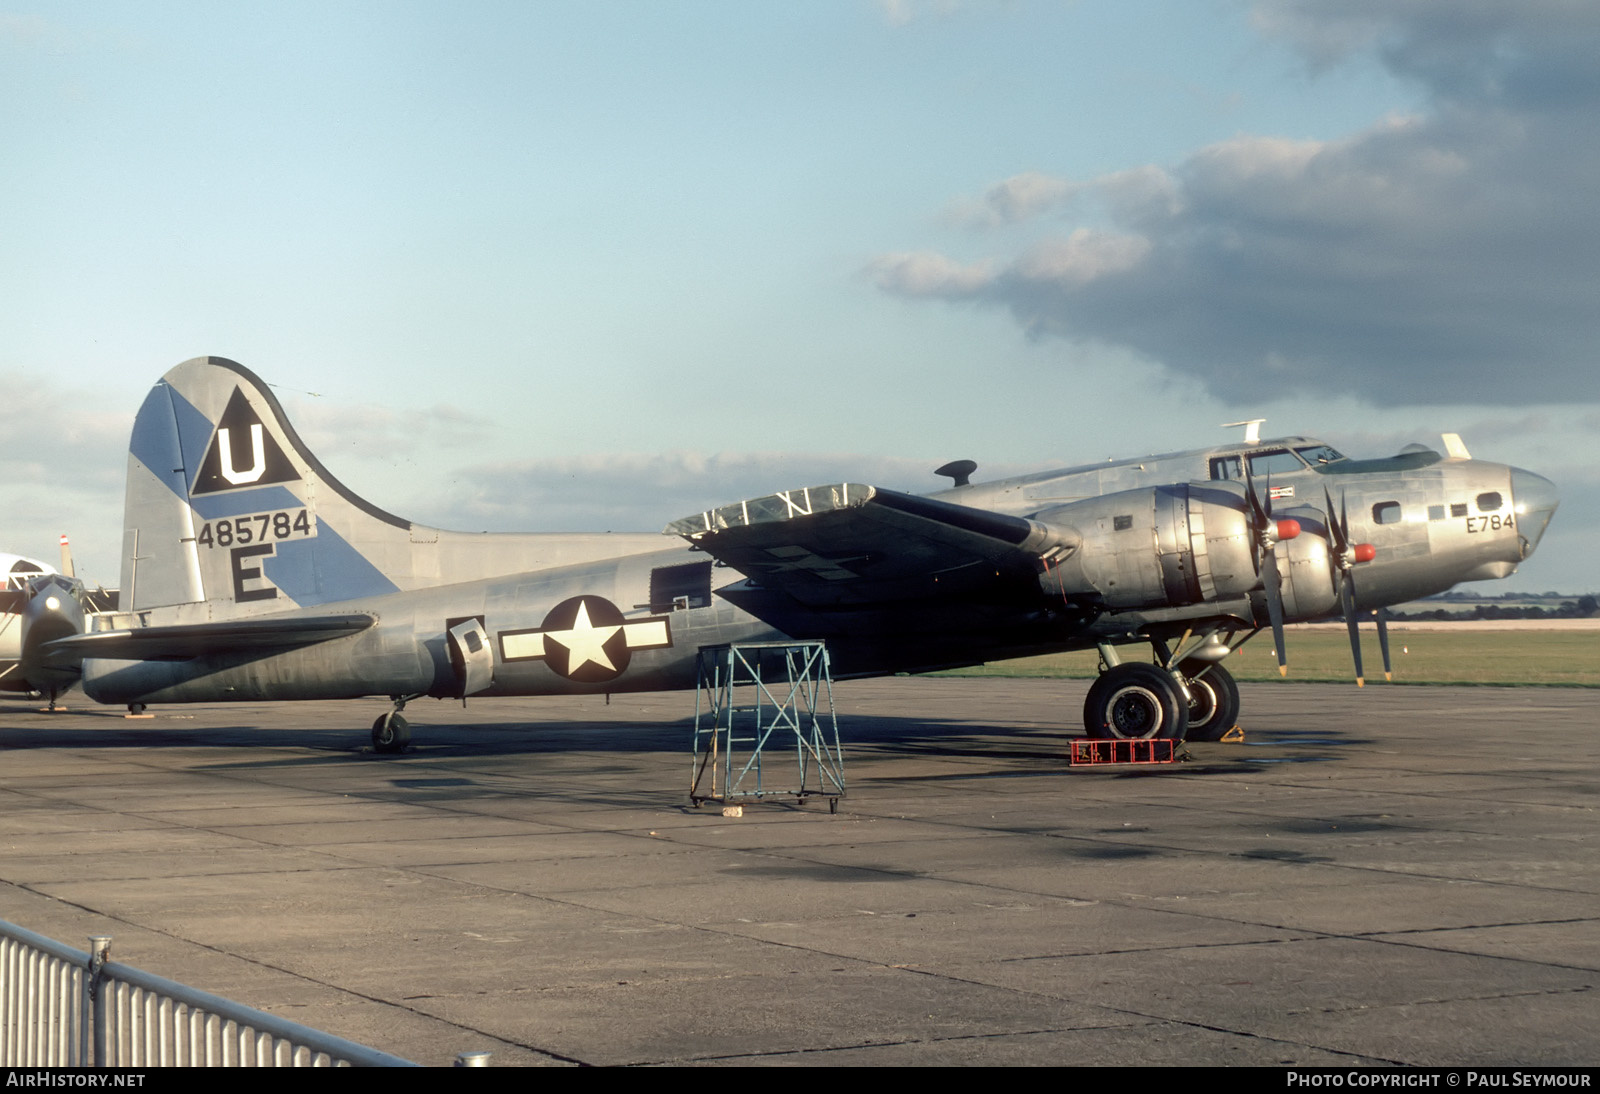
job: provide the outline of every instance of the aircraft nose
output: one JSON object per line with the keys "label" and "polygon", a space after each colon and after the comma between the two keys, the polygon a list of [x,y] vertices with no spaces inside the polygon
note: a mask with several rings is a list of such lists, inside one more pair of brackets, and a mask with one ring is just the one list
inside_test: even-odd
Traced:
{"label": "aircraft nose", "polygon": [[1521,538],[1524,542],[1523,558],[1530,556],[1537,546],[1560,500],[1557,488],[1550,480],[1528,471],[1513,467],[1510,471],[1514,510],[1517,515]]}

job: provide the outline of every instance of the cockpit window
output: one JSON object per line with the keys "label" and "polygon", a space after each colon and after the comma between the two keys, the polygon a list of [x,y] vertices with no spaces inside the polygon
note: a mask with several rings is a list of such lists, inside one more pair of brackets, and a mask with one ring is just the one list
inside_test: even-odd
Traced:
{"label": "cockpit window", "polygon": [[[1263,478],[1275,474],[1284,474],[1303,471],[1306,466],[1295,453],[1285,449],[1273,449],[1264,451],[1215,457],[1210,460],[1210,476],[1212,480],[1238,480],[1244,478],[1242,459],[1248,459],[1250,472],[1254,477]],[[1313,446],[1304,451],[1332,453],[1331,458],[1344,458],[1325,446]]]}
{"label": "cockpit window", "polygon": [[21,590],[26,588],[29,580],[46,572],[38,568],[37,564],[25,559],[19,559],[13,564],[9,573],[5,577],[3,588],[13,590]]}
{"label": "cockpit window", "polygon": [[1215,457],[1210,461],[1211,475],[1211,480],[1237,480],[1243,477],[1240,459],[1236,454],[1235,456]]}
{"label": "cockpit window", "polygon": [[1296,449],[1299,455],[1309,464],[1314,467],[1340,460],[1347,459],[1344,455],[1331,447],[1326,445],[1316,445]]}
{"label": "cockpit window", "polygon": [[1249,459],[1251,474],[1257,478],[1273,474],[1282,474],[1303,471],[1304,466],[1296,455],[1286,450],[1277,450],[1250,455]]}
{"label": "cockpit window", "polygon": [[1478,495],[1476,499],[1477,506],[1480,512],[1492,512],[1497,511],[1501,508],[1503,501],[1501,494],[1497,492],[1487,492]]}

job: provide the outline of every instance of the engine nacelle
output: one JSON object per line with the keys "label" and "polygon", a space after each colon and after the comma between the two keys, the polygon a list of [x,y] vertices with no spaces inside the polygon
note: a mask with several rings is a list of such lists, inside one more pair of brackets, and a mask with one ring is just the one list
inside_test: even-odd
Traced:
{"label": "engine nacelle", "polygon": [[1177,483],[1125,491],[1077,501],[1035,514],[1034,520],[1070,530],[1082,546],[1055,571],[1045,573],[1040,584],[1049,592],[1094,593],[1111,609],[1180,607],[1204,602],[1245,596],[1259,582],[1252,564],[1248,505],[1242,486],[1229,482]]}
{"label": "engine nacelle", "polygon": [[[1246,597],[1263,586],[1253,558],[1253,531],[1243,484],[1227,481],[1172,484],[1120,492],[1074,502],[1035,514],[1033,519],[1062,531],[1063,540],[1079,542],[1078,550],[1041,575],[1040,586],[1049,594],[1092,595],[1113,610],[1164,609]],[[1286,618],[1297,620],[1315,618],[1338,611],[1325,513],[1312,507],[1295,507],[1273,513],[1273,521],[1286,535],[1275,544]]]}

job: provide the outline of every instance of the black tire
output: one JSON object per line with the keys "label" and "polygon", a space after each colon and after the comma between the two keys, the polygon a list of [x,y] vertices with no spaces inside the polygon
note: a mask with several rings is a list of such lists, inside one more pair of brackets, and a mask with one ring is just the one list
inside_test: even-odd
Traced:
{"label": "black tire", "polygon": [[1092,685],[1085,703],[1085,726],[1089,737],[1104,739],[1184,739],[1188,724],[1188,704],[1177,682],[1169,672],[1153,664],[1129,663],[1111,667]]}
{"label": "black tire", "polygon": [[1185,679],[1190,695],[1189,717],[1187,739],[1197,741],[1217,741],[1237,723],[1240,707],[1240,698],[1237,684],[1230,672],[1220,664],[1191,660],[1180,663],[1179,670]]}
{"label": "black tire", "polygon": [[381,753],[402,753],[410,743],[409,724],[397,713],[391,713],[380,716],[373,724],[371,731],[371,739],[374,750]]}

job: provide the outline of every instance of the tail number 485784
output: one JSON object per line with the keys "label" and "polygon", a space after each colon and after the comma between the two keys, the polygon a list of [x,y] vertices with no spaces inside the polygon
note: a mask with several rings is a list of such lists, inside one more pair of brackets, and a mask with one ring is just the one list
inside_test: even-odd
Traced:
{"label": "tail number 485784", "polygon": [[205,522],[196,536],[196,541],[200,546],[221,548],[312,537],[316,535],[315,523],[304,508],[244,515]]}

